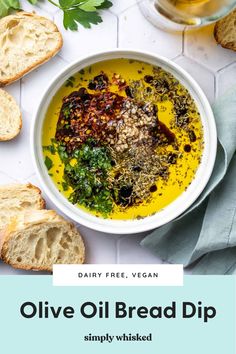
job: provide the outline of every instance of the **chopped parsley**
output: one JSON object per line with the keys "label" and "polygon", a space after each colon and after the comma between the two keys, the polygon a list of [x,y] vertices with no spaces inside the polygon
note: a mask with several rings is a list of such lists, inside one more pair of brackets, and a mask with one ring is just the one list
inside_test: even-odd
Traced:
{"label": "chopped parsley", "polygon": [[[111,192],[109,189],[109,185],[107,179],[108,173],[112,166],[111,163],[112,159],[108,150],[106,147],[97,147],[92,140],[88,139],[88,141],[79,148],[74,151],[69,162],[69,160],[65,163],[64,176],[65,181],[74,189],[70,196],[69,200],[74,204],[80,204],[96,212],[99,212],[105,216],[112,211],[113,204]],[[76,161],[75,163],[71,164],[71,160]]]}
{"label": "chopped parsley", "polygon": [[49,151],[52,155],[55,155],[56,151],[55,145],[53,143],[52,145],[44,146],[43,147],[44,152],[45,151]]}
{"label": "chopped parsley", "polygon": [[69,77],[66,81],[65,86],[68,87],[74,87],[75,78],[76,77],[73,76]]}
{"label": "chopped parsley", "polygon": [[62,187],[64,191],[68,191],[69,187],[68,183],[64,182],[62,182]]}
{"label": "chopped parsley", "polygon": [[[52,140],[52,144],[48,146],[44,146],[43,149],[50,152],[53,151],[57,152],[64,165],[64,180],[61,185],[62,185],[63,191],[68,191],[70,187],[74,190],[73,191],[68,199],[74,204],[79,204],[84,206],[91,210],[101,213],[105,217],[112,211],[113,205],[112,191],[110,190],[108,181],[107,179],[109,171],[112,167],[112,159],[109,150],[105,147],[98,146],[93,139],[87,139],[86,143],[85,143],[75,150],[69,155],[65,145],[59,144]],[[45,159],[45,164],[48,170],[52,169],[53,163],[52,161],[47,155]]]}
{"label": "chopped parsley", "polygon": [[53,166],[53,163],[51,159],[47,156],[46,155],[45,161],[44,161],[46,166],[49,172],[49,169],[50,171]]}

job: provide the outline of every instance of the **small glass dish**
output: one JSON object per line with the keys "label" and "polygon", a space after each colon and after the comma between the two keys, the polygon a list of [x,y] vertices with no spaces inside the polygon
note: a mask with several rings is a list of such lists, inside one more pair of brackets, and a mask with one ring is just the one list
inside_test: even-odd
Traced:
{"label": "small glass dish", "polygon": [[221,0],[217,1],[213,0],[144,0],[138,3],[140,8],[144,16],[154,25],[162,29],[172,31],[182,31],[186,27],[196,28],[207,25],[220,19],[225,16],[236,7],[236,0]]}

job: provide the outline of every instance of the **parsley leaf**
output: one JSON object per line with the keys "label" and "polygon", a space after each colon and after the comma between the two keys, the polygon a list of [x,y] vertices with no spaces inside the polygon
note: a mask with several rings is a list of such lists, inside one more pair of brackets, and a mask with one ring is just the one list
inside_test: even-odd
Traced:
{"label": "parsley leaf", "polygon": [[102,4],[101,5],[97,7],[97,11],[98,10],[108,9],[113,6],[112,2],[108,0],[104,0]]}
{"label": "parsley leaf", "polygon": [[79,24],[86,28],[91,28],[91,24],[97,24],[102,22],[102,19],[97,10],[107,9],[112,6],[111,2],[107,0],[59,0],[60,7],[64,13],[64,27],[73,31],[77,30]]}
{"label": "parsley leaf", "polygon": [[8,15],[11,11],[12,10],[16,10],[20,9],[20,4],[19,0],[1,0],[0,3],[0,18]]}
{"label": "parsley leaf", "polygon": [[56,151],[55,145],[53,144],[48,146],[43,146],[43,150],[45,151],[49,151],[52,155],[55,155]]}
{"label": "parsley leaf", "polygon": [[37,4],[38,0],[28,0],[29,3],[33,5]]}
{"label": "parsley leaf", "polygon": [[68,8],[68,9],[77,4],[78,6],[78,4],[83,2],[83,0],[79,1],[75,0],[59,0],[59,3],[60,7],[64,9]]}
{"label": "parsley leaf", "polygon": [[65,86],[68,87],[74,87],[75,77],[72,76],[70,77],[66,80]]}
{"label": "parsley leaf", "polygon": [[64,27],[73,31],[74,31],[78,29],[78,22],[86,28],[91,28],[91,24],[97,24],[102,22],[102,19],[97,12],[87,12],[82,10],[78,8],[70,10],[64,10]]}
{"label": "parsley leaf", "polygon": [[65,182],[62,182],[62,187],[64,191],[67,191],[69,189],[69,185]]}
{"label": "parsley leaf", "polygon": [[85,2],[81,5],[80,4],[80,9],[85,10],[83,11],[91,12],[96,11],[96,8],[100,6],[101,6],[104,1],[105,0],[89,0]]}
{"label": "parsley leaf", "polygon": [[53,167],[53,163],[51,159],[47,156],[46,155],[45,161],[44,161],[46,166],[48,170],[48,171]]}
{"label": "parsley leaf", "polygon": [[[78,24],[79,24],[86,28],[91,28],[92,23],[96,25],[102,22],[102,19],[98,11],[110,8],[112,6],[112,2],[108,0],[59,0],[57,3],[53,0],[48,0],[51,4],[57,7],[63,11],[64,16],[63,21],[65,29],[69,29],[75,32],[78,28]],[[6,16],[13,10],[20,10],[21,6],[20,5],[22,2],[19,0],[0,0],[0,18]],[[27,0],[30,4],[34,5],[38,4],[39,0]]]}

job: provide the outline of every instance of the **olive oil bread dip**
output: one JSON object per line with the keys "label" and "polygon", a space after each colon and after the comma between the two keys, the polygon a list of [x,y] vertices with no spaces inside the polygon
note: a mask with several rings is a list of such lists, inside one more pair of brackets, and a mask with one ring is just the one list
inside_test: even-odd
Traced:
{"label": "olive oil bread dip", "polygon": [[71,202],[89,213],[104,218],[123,220],[139,219],[157,213],[172,202],[185,191],[194,178],[201,160],[203,148],[203,130],[200,115],[193,99],[187,89],[171,74],[161,68],[143,62],[126,59],[115,59],[107,61],[103,61],[83,69],[75,75],[69,78],[52,99],[44,121],[42,143],[45,164],[52,179],[60,192]]}

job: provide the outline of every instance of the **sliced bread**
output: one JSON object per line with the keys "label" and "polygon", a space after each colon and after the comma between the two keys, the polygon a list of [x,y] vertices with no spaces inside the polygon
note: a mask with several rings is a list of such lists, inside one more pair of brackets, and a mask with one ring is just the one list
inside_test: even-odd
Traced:
{"label": "sliced bread", "polygon": [[75,226],[67,221],[52,210],[41,210],[37,211],[30,211],[13,218],[7,228],[1,232],[1,236],[0,255],[3,261],[18,269],[31,270],[39,270],[52,271],[53,264],[79,264],[84,262],[85,250],[83,240]]}
{"label": "sliced bread", "polygon": [[19,133],[21,129],[22,125],[22,118],[20,110],[16,102],[12,96],[5,91],[1,89],[0,90],[0,141],[7,141],[12,139],[16,137]]}
{"label": "sliced bread", "polygon": [[63,42],[61,34],[55,24],[47,18],[41,17],[33,13],[19,12],[16,14],[10,15],[1,19],[0,22],[0,86],[6,85],[20,78],[27,73],[48,60],[52,57],[61,49]]}
{"label": "sliced bread", "polygon": [[11,184],[9,185],[0,185],[0,229],[3,229],[9,222],[11,218],[16,216],[16,214],[29,210],[45,209],[45,202],[41,195],[40,189],[30,184]]}
{"label": "sliced bread", "polygon": [[236,51],[236,9],[229,14],[229,15],[218,21],[215,25],[214,31],[214,35],[216,40],[222,47]]}

